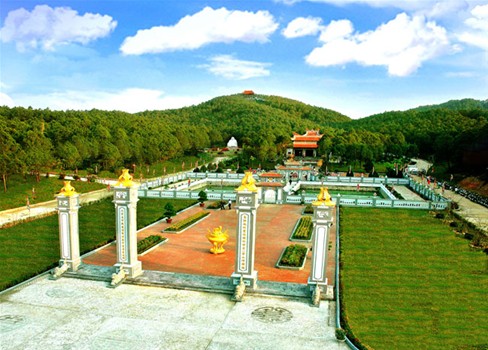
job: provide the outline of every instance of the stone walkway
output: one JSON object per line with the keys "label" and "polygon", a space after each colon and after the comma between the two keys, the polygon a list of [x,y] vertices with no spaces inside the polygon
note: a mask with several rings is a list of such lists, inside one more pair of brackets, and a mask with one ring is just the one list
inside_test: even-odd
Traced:
{"label": "stone walkway", "polygon": [[226,349],[291,349],[347,349],[346,345],[335,340],[334,333],[334,302],[322,302],[319,308],[309,306],[308,302],[298,299],[255,295],[247,297],[242,303],[231,302],[229,296],[224,294],[128,285],[124,284],[115,289],[107,288],[107,282],[65,278],[54,281],[42,276],[30,283],[0,294],[0,349],[7,350],[47,349],[52,350],[131,349],[211,349],[215,350]]}

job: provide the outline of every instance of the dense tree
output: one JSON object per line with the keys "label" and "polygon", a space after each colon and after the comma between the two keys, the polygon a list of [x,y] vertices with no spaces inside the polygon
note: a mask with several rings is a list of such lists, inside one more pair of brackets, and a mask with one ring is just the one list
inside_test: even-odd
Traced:
{"label": "dense tree", "polygon": [[327,167],[331,154],[350,164],[361,165],[369,169],[376,162],[398,156],[422,156],[446,161],[453,165],[460,162],[464,149],[477,149],[485,143],[488,126],[488,102],[469,100],[453,101],[437,106],[425,106],[402,112],[387,112],[358,120],[352,120],[341,114],[324,108],[315,107],[281,97],[260,95],[244,96],[239,94],[219,97],[198,105],[179,109],[132,114],[115,111],[56,111],[17,107],[13,108],[0,107],[0,168],[5,186],[8,175],[28,170],[37,174],[54,166],[62,166],[67,169],[84,168],[112,169],[123,166],[149,164],[187,154],[195,154],[203,148],[225,146],[230,137],[235,137],[243,148],[238,158],[241,168],[276,162],[284,157],[286,149],[291,146],[292,132],[304,133],[307,129],[318,129],[325,135],[319,143],[318,152]]}

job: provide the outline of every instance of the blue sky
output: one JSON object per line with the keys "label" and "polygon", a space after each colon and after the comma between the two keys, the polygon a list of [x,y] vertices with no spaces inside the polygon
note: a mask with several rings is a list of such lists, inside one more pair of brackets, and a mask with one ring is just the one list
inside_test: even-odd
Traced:
{"label": "blue sky", "polygon": [[120,0],[22,1],[2,0],[0,11],[0,105],[57,109],[101,109],[134,112],[157,109],[177,108],[202,102],[218,96],[238,93],[250,88],[257,93],[283,96],[335,110],[355,119],[390,110],[400,110],[462,98],[488,99],[488,0],[258,0],[238,1]]}

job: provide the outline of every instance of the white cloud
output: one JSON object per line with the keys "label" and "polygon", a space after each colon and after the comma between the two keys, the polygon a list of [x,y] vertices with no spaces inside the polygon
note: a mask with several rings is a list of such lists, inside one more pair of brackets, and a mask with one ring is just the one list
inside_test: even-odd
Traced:
{"label": "white cloud", "polygon": [[480,5],[475,7],[471,10],[471,17],[465,20],[465,24],[468,28],[468,30],[461,33],[457,36],[459,40],[470,45],[476,46],[488,51],[488,4],[483,6]]}
{"label": "white cloud", "polygon": [[321,24],[322,20],[321,18],[311,17],[298,17],[290,22],[287,26],[281,33],[287,38],[295,38],[310,35],[314,35],[318,33],[322,28]]}
{"label": "white cloud", "polygon": [[271,64],[265,63],[241,60],[237,59],[230,55],[219,55],[211,58],[210,60],[210,64],[202,65],[200,66],[206,69],[214,75],[221,76],[227,79],[236,80],[243,80],[270,75],[270,71],[265,68]]}
{"label": "white cloud", "polygon": [[406,76],[414,72],[426,61],[446,52],[452,51],[453,47],[449,43],[445,29],[433,22],[427,22],[423,16],[411,17],[402,12],[394,19],[380,26],[373,31],[349,35],[353,30],[352,23],[350,29],[345,25],[347,21],[342,22],[340,26],[336,21],[333,32],[338,35],[325,35],[320,37],[324,42],[323,46],[315,49],[306,57],[306,62],[314,66],[321,66],[342,65],[353,62],[366,66],[386,66],[390,75],[395,76]]}
{"label": "white cloud", "polygon": [[139,30],[135,36],[126,38],[120,48],[122,53],[128,55],[138,55],[148,53],[157,53],[196,49],[211,43],[230,43],[238,41],[248,43],[256,42],[263,43],[269,41],[269,36],[277,30],[278,26],[271,14],[267,11],[258,11],[254,13],[247,11],[230,11],[225,8],[215,9],[207,7],[201,11],[183,18],[173,26],[159,26],[144,30]]}
{"label": "white cloud", "polygon": [[30,12],[22,8],[9,12],[0,31],[0,40],[4,42],[16,42],[18,50],[24,50],[27,48],[36,48],[40,46],[46,50],[51,50],[57,45],[71,43],[75,43],[86,44],[92,41],[106,36],[112,32],[118,23],[109,16],[97,14],[87,13],[80,16],[77,11],[67,7],[60,7],[52,8],[46,5],[38,5]]}
{"label": "white cloud", "polygon": [[423,11],[432,12],[432,15],[438,15],[446,13],[446,11],[466,5],[466,0],[274,0],[287,4],[292,4],[305,1],[330,4],[337,6],[343,6],[359,4],[379,8],[395,8],[407,11]]}
{"label": "white cloud", "polygon": [[331,21],[330,24],[325,27],[320,36],[319,40],[323,42],[328,42],[332,41],[336,39],[341,39],[350,35],[354,31],[353,24],[348,20],[339,20],[337,21]]}
{"label": "white cloud", "polygon": [[12,107],[15,105],[13,100],[11,97],[4,93],[0,92],[0,106],[5,106]]}
{"label": "white cloud", "polygon": [[165,95],[162,91],[151,89],[129,88],[117,92],[95,91],[74,91],[58,92],[39,95],[20,95],[15,97],[15,105],[26,107],[31,106],[34,108],[49,108],[55,110],[88,110],[92,109],[109,110],[116,110],[134,113],[149,110],[158,110],[179,108],[199,103],[209,99],[209,96],[175,96]]}

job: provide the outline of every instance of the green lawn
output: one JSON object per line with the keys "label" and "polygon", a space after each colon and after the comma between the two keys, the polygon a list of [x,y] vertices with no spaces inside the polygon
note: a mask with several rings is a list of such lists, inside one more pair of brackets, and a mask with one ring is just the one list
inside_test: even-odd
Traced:
{"label": "green lawn", "polygon": [[[45,218],[36,220],[0,230],[0,283],[0,291],[47,270],[57,265],[60,257],[58,219],[57,214]],[[79,213],[80,248],[82,254],[115,239],[115,209],[111,199],[107,199],[95,204],[81,207]],[[138,203],[138,228],[144,227],[162,217],[163,207],[170,200],[158,199],[141,199]],[[172,201],[177,211],[197,202],[192,200]]]}
{"label": "green lawn", "polygon": [[[0,190],[0,211],[8,209],[26,206],[26,197],[28,196],[31,205],[37,203],[48,201],[55,199],[55,194],[59,193],[59,192],[64,185],[63,181],[56,178],[48,178],[42,177],[40,182],[35,181],[35,176],[26,176],[25,178],[19,175],[9,177],[7,192]],[[105,188],[107,187],[103,184],[78,181],[72,181],[71,184],[75,188],[78,193],[84,193]]]}
{"label": "green lawn", "polygon": [[431,217],[426,211],[410,210],[358,208],[343,208],[341,216],[341,272],[344,308],[348,323],[354,334],[364,344],[376,349],[488,349],[488,256],[481,251],[470,251],[467,240],[455,237],[451,229],[439,220]]}

